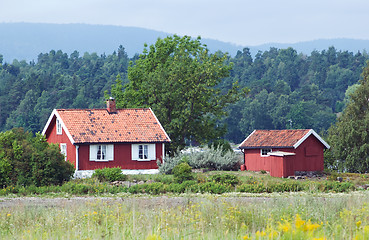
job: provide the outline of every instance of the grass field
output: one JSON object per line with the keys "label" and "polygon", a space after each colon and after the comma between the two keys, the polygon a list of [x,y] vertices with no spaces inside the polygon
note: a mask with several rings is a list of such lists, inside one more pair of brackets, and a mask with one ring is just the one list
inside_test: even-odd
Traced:
{"label": "grass field", "polygon": [[0,210],[0,239],[7,239],[369,239],[369,193],[365,191],[360,192],[316,194],[301,193],[249,194],[233,193],[220,195],[204,194],[186,194],[171,196],[156,196],[121,194],[117,194],[111,197],[66,198],[52,199],[33,198],[1,199]]}
{"label": "grass field", "polygon": [[[148,182],[132,194],[131,188],[117,187],[105,182],[100,182],[95,179],[74,180],[61,186],[33,187],[10,186],[0,190],[0,239],[158,239],[365,239],[369,239],[369,191],[359,188],[368,184],[368,174],[325,174],[312,179],[296,180],[273,178],[265,174],[249,172],[210,172],[195,174],[195,179],[181,185],[175,183],[172,175],[143,175],[127,176],[130,182]],[[228,174],[236,176],[239,180],[237,184],[214,182],[214,177],[217,173],[219,177]],[[222,194],[210,194],[204,186],[216,186],[215,190],[228,190]],[[184,193],[174,193],[169,190],[183,185],[187,186]],[[341,184],[334,180],[338,176],[344,180]],[[151,191],[158,194],[146,194]],[[228,176],[227,180],[235,180]]]}

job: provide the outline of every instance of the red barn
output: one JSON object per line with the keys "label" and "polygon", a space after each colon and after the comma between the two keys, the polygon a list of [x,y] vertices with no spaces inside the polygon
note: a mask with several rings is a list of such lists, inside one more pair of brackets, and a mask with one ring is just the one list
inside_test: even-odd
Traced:
{"label": "red barn", "polygon": [[298,172],[309,172],[322,171],[324,168],[324,157],[323,150],[331,147],[312,129],[303,129],[301,130],[255,130],[241,143],[239,147],[244,153],[244,162],[246,170],[257,171],[264,170],[269,171],[271,176],[282,177],[294,176]]}
{"label": "red barn", "polygon": [[[61,151],[65,156],[76,168],[76,177],[80,177],[84,175],[90,175],[94,169],[117,167],[127,170],[140,170],[139,173],[144,173],[157,172],[157,159],[162,161],[165,153],[165,143],[169,143],[170,139],[151,109],[147,108],[139,109],[116,109],[114,99],[107,100],[107,109],[55,109],[51,114],[44,128],[42,133],[46,138],[49,143],[55,143],[59,144]],[[137,173],[138,171],[126,171],[126,173]]]}

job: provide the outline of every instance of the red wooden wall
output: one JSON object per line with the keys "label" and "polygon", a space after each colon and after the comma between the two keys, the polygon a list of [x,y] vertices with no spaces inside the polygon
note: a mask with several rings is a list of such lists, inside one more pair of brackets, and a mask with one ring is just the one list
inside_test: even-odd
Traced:
{"label": "red wooden wall", "polygon": [[295,175],[294,170],[294,164],[295,156],[272,156],[268,157],[271,159],[271,168],[270,175],[274,177],[286,177]]}
{"label": "red wooden wall", "polygon": [[47,142],[52,143],[57,143],[60,148],[60,143],[66,143],[67,145],[67,160],[71,162],[75,167],[76,165],[76,148],[70,141],[63,128],[62,133],[61,135],[57,135],[56,132],[56,119],[55,115],[54,117],[50,123],[49,127],[45,133],[45,136],[47,140]]}
{"label": "red wooden wall", "polygon": [[[78,170],[91,170],[108,167],[109,168],[115,167],[119,167],[123,169],[156,169],[158,168],[156,160],[148,161],[138,161],[132,160],[131,151],[131,143],[119,143],[114,145],[114,161],[101,161],[101,162],[89,160],[89,145],[80,145],[78,150],[79,154],[79,163]],[[67,143],[67,160],[70,161],[76,168],[76,146],[71,143],[69,139],[64,130],[61,135],[56,135],[56,117],[54,117],[51,122],[48,129],[45,133],[46,138],[49,143],[56,143],[58,144],[63,143]],[[163,152],[163,143],[156,143],[156,159],[162,160]]]}
{"label": "red wooden wall", "polygon": [[[91,170],[95,169],[106,168],[119,167],[123,169],[156,169],[158,168],[156,160],[148,161],[140,161],[132,160],[131,151],[131,143],[120,143],[118,144],[114,144],[114,161],[89,161],[89,145],[81,145],[79,148],[79,170]],[[161,159],[162,155],[162,143],[156,143],[156,159]]]}
{"label": "red wooden wall", "polygon": [[297,154],[294,156],[277,157],[271,156],[261,156],[260,149],[244,149],[244,153],[246,170],[257,171],[263,170],[268,171],[279,176],[286,177],[284,173],[287,173],[293,176],[295,171],[320,171],[324,170],[324,146],[315,136],[311,135],[296,149],[292,148],[282,148],[278,149],[274,148],[271,150],[276,151],[291,152]]}

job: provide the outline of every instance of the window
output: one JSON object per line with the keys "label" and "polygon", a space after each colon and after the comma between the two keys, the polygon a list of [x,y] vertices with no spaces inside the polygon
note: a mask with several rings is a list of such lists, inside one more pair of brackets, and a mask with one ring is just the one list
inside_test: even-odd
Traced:
{"label": "window", "polygon": [[67,160],[67,147],[66,143],[60,143],[60,147],[61,153],[65,156],[65,160]]}
{"label": "window", "polygon": [[139,148],[139,159],[148,159],[148,145],[140,145],[138,146]]}
{"label": "window", "polygon": [[114,159],[114,145],[106,144],[97,144],[95,145],[90,145],[90,161],[113,161]]}
{"label": "window", "polygon": [[261,149],[261,156],[268,156],[268,153],[273,151],[271,150],[273,149]]}
{"label": "window", "polygon": [[56,122],[57,134],[60,135],[62,134],[62,128],[61,121],[58,119],[56,119]]}
{"label": "window", "polygon": [[99,145],[96,147],[98,147],[97,154],[97,158],[95,159],[100,160],[105,160],[106,158],[106,145]]}
{"label": "window", "polygon": [[143,161],[147,161],[156,160],[155,144],[132,144],[132,160]]}

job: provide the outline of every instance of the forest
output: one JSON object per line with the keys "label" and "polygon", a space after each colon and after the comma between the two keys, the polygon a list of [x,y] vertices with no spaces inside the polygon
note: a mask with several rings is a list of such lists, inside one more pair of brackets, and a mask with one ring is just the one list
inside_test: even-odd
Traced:
{"label": "forest", "polygon": [[[299,53],[293,48],[282,49],[272,48],[265,52],[259,51],[254,57],[248,48],[238,51],[234,57],[228,56],[227,62],[233,66],[229,77],[223,79],[217,87],[225,92],[232,88],[233,83],[237,81],[241,87],[248,87],[251,91],[235,103],[226,107],[228,115],[221,120],[220,124],[226,124],[227,130],[224,139],[238,144],[250,133],[255,129],[313,128],[316,132],[324,134],[345,107],[350,94],[357,86],[369,56],[366,52],[359,52],[339,51],[333,47],[320,51],[314,51],[309,55]],[[35,133],[42,130],[53,108],[105,108],[104,93],[110,92],[116,81],[118,74],[123,83],[128,83],[127,70],[130,63],[134,64],[139,55],[130,58],[122,45],[117,50],[110,54],[83,53],[83,55],[76,51],[69,55],[60,51],[53,50],[47,53],[40,53],[36,61],[27,62],[23,60],[15,60],[11,63],[4,62],[0,53],[0,131],[10,130],[15,127],[21,127]]]}

